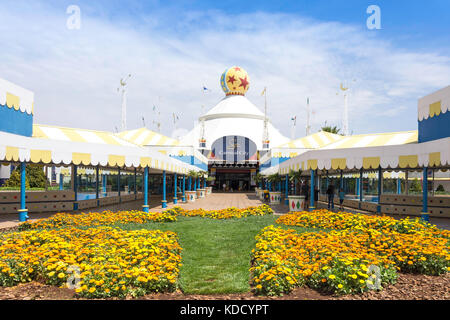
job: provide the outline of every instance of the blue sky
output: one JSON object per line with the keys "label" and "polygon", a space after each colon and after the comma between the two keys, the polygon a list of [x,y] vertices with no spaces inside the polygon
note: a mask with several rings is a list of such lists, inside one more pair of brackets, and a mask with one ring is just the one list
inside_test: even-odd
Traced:
{"label": "blue sky", "polygon": [[[120,97],[116,90],[119,79],[130,72],[133,76],[129,85],[128,108],[128,125],[130,129],[142,126],[143,115],[149,128],[154,129],[152,106],[157,105],[161,113],[162,132],[170,136],[175,134],[172,113],[179,115],[178,131],[191,129],[202,110],[212,108],[223,96],[219,86],[219,78],[224,69],[233,65],[240,65],[250,73],[251,84],[247,97],[262,109],[261,90],[267,85],[271,120],[286,136],[290,136],[290,117],[297,115],[296,136],[304,136],[306,96],[310,97],[313,110],[313,130],[317,131],[324,122],[340,126],[343,98],[336,94],[341,80],[352,86],[349,99],[350,129],[353,133],[385,132],[417,129],[417,98],[450,84],[450,1],[411,1],[298,1],[53,1],[17,1],[3,0],[0,4],[0,39],[5,47],[0,54],[0,76],[35,92],[35,121],[40,123],[114,131],[120,124]],[[368,30],[366,26],[366,8],[373,3],[381,8],[381,30]],[[81,11],[81,30],[69,30],[65,27],[67,18],[66,7],[73,4],[78,5]],[[200,92],[203,84],[212,89],[207,95]]]}

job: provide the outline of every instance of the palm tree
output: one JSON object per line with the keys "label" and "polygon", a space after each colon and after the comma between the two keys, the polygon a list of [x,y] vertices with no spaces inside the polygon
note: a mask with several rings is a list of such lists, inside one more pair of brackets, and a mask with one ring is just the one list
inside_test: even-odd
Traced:
{"label": "palm tree", "polygon": [[289,173],[289,180],[294,183],[294,189],[293,191],[295,196],[296,192],[296,185],[298,181],[302,181],[302,170],[300,170],[296,171],[291,169]]}
{"label": "palm tree", "polygon": [[327,132],[335,134],[341,134],[339,133],[341,129],[336,126],[331,126],[327,125],[327,121],[325,121],[325,123],[323,127],[321,127],[321,131]]}
{"label": "palm tree", "polygon": [[270,183],[275,184],[282,181],[282,176],[278,173],[274,173],[276,174],[272,174],[267,177],[267,179]]}

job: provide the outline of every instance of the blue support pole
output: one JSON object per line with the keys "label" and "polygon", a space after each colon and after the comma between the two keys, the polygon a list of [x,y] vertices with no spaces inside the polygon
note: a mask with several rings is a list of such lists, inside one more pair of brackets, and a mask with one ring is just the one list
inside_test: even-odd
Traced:
{"label": "blue support pole", "polygon": [[343,174],[343,170],[340,170],[340,189],[343,190],[344,186]]}
{"label": "blue support pole", "polygon": [[192,177],[189,177],[188,181],[189,179],[189,185],[188,190],[191,191],[192,191]]}
{"label": "blue support pole", "polygon": [[149,212],[148,197],[148,171],[149,171],[148,167],[145,167],[144,172],[144,200],[143,211],[147,213]]}
{"label": "blue support pole", "polygon": [[21,162],[20,165],[20,176],[21,180],[20,187],[20,209],[18,210],[19,214],[19,221],[21,222],[25,222],[29,218],[28,214],[28,210],[26,208],[26,166],[25,162]]}
{"label": "blue support pole", "polygon": [[74,179],[73,178],[74,184],[74,195],[75,199],[74,206],[74,210],[78,210],[78,202],[77,204],[78,199],[77,194],[78,196],[78,182],[77,167],[78,166],[74,165],[72,174]]}
{"label": "blue support pole", "polygon": [[107,178],[106,174],[103,174],[102,177],[102,182],[103,196],[106,197],[107,195]]}
{"label": "blue support pole", "polygon": [[97,166],[96,169],[96,191],[97,207],[99,204],[99,200],[98,202],[99,196],[99,166]]}
{"label": "blue support pole", "polygon": [[59,190],[63,190],[64,176],[63,174],[60,174],[59,181]]}
{"label": "blue support pole", "polygon": [[137,191],[137,168],[135,168],[134,171],[134,189],[135,199],[136,201]]}
{"label": "blue support pole", "polygon": [[360,176],[359,181],[360,179],[359,188],[359,207],[361,210],[361,204],[363,200],[363,168],[361,168],[360,171]]}
{"label": "blue support pole", "polygon": [[120,192],[121,186],[121,181],[120,168],[118,168],[118,174],[117,178],[118,190],[119,203],[121,202],[120,198],[121,194],[121,190]]}
{"label": "blue support pole", "polygon": [[270,181],[269,184],[268,190],[271,191],[272,191],[272,184]]}
{"label": "blue support pole", "polygon": [[359,196],[360,192],[360,178],[356,178],[356,195]]}
{"label": "blue support pole", "polygon": [[193,179],[193,187],[194,185],[193,191],[196,191],[197,187],[197,178]]}
{"label": "blue support pole", "polygon": [[187,202],[186,201],[185,192],[186,183],[185,182],[185,177],[187,176],[183,175],[182,190],[183,190],[182,199],[183,203]]}
{"label": "blue support pole", "polygon": [[397,178],[397,194],[401,194],[401,179],[399,178]]}
{"label": "blue support pole", "polygon": [[428,167],[424,167],[423,170],[423,182],[422,186],[423,192],[423,206],[421,215],[421,219],[427,222],[429,222],[428,203]]}
{"label": "blue support pole", "polygon": [[174,192],[173,203],[176,204],[177,204],[178,199],[177,196],[177,175],[175,172],[174,177]]}
{"label": "blue support pole", "polygon": [[286,174],[285,187],[285,205],[289,205],[289,198],[288,200],[289,192],[289,176],[290,175]]}
{"label": "blue support pole", "polygon": [[310,211],[316,210],[315,209],[314,193],[315,185],[314,187],[315,181],[314,175],[315,173],[313,169],[310,170],[311,174],[311,178],[310,185],[311,183],[310,190]]}
{"label": "blue support pole", "polygon": [[166,172],[167,171],[163,170],[163,195],[162,204],[162,208],[167,208],[166,193]]}
{"label": "blue support pole", "polygon": [[377,212],[380,213],[381,211],[381,207],[380,202],[382,191],[382,178],[383,178],[382,174],[382,170],[381,165],[378,169],[378,189],[377,191],[378,195],[378,199]]}

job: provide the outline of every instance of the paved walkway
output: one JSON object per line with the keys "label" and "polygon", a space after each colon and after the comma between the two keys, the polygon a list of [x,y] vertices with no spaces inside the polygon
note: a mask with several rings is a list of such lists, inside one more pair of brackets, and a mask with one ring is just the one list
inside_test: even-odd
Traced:
{"label": "paved walkway", "polygon": [[[181,200],[177,205],[173,205],[172,198],[168,198],[168,209],[176,206],[180,206],[186,209],[195,209],[202,208],[207,210],[222,209],[231,207],[242,208],[246,208],[252,206],[258,206],[264,204],[252,193],[213,193],[205,198],[199,199],[192,203],[181,203]],[[83,212],[95,211],[103,211],[108,210],[112,211],[129,210],[142,210],[143,200],[139,200],[130,202],[85,210]],[[18,214],[2,214],[0,217],[0,230],[12,228],[19,224],[18,218]],[[152,195],[149,203],[150,211],[162,211],[161,202],[161,196]],[[430,222],[444,229],[450,230],[450,219],[438,218],[430,218]],[[271,206],[276,215],[285,214],[289,212],[288,206],[281,204]],[[55,213],[40,213],[38,214],[30,214],[30,221],[33,221],[51,216]],[[358,212],[372,214],[351,208],[343,208],[348,212]],[[80,210],[73,212],[75,214],[83,211]],[[397,216],[393,218],[403,218],[404,216]]]}

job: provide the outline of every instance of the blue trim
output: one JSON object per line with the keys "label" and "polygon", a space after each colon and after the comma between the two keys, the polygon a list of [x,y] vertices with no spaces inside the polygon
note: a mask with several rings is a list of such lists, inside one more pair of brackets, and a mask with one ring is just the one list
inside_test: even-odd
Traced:
{"label": "blue trim", "polygon": [[145,167],[144,172],[144,204],[143,211],[147,213],[149,212],[148,201],[148,174],[149,170],[148,167]]}
{"label": "blue trim", "polygon": [[185,180],[186,176],[184,175],[183,174],[183,179],[182,188],[183,192],[182,197],[182,201],[185,202],[186,202],[185,192],[186,186]]}
{"label": "blue trim", "polygon": [[423,188],[422,186],[423,192],[423,198],[422,200],[423,204],[422,213],[421,217],[423,221],[429,222],[428,206],[428,169],[429,168],[425,167],[423,169]]}
{"label": "blue trim", "polygon": [[21,112],[20,110],[16,110],[0,104],[0,131],[31,137],[33,129],[33,115],[25,112]]}
{"label": "blue trim", "polygon": [[28,217],[26,207],[26,166],[25,162],[21,162],[20,165],[20,175],[21,179],[20,190],[20,202],[19,221],[23,222],[27,221]]}
{"label": "blue trim", "polygon": [[419,143],[434,140],[450,137],[450,110],[445,113],[441,113],[440,115],[428,118],[418,122],[418,133],[419,131],[418,139]]}
{"label": "blue trim", "polygon": [[173,194],[174,192],[173,203],[176,204],[177,204],[178,200],[177,195],[177,175],[175,172],[174,177],[174,190]]}
{"label": "blue trim", "polygon": [[163,195],[162,204],[162,208],[167,208],[166,193],[166,172],[164,169],[163,174]]}
{"label": "blue trim", "polygon": [[311,172],[310,185],[310,211],[313,211],[315,208],[314,196],[315,182],[315,174],[314,170],[311,169],[310,172]]}

